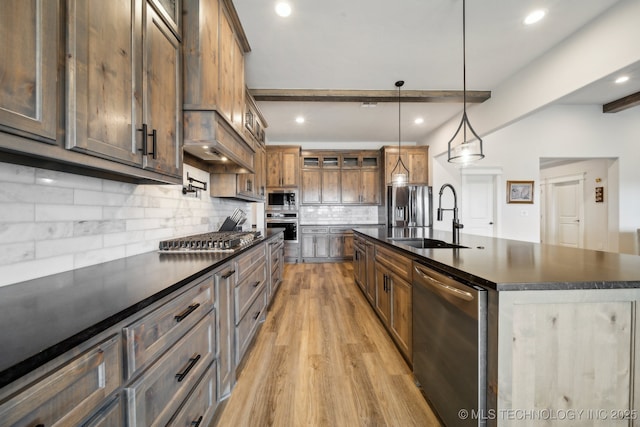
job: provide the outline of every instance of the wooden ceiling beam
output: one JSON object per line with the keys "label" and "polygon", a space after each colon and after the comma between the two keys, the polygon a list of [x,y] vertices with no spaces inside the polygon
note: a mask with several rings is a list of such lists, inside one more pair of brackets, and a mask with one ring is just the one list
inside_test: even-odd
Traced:
{"label": "wooden ceiling beam", "polygon": [[[248,89],[256,101],[275,101],[308,102],[398,102],[398,94],[396,90],[325,90],[303,89]],[[463,99],[463,91],[449,90],[404,90],[401,94],[401,102],[436,103],[461,103]],[[467,103],[482,103],[491,97],[491,91],[467,91]]]}
{"label": "wooden ceiling beam", "polygon": [[603,113],[616,113],[636,106],[640,105],[640,91],[614,101],[608,103],[603,105]]}

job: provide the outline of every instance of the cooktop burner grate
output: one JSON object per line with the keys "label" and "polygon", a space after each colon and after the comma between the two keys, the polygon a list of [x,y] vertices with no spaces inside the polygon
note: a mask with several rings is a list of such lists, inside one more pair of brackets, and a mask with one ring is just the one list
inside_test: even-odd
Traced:
{"label": "cooktop burner grate", "polygon": [[249,244],[255,240],[261,238],[261,232],[212,232],[161,241],[159,242],[159,252],[232,252]]}

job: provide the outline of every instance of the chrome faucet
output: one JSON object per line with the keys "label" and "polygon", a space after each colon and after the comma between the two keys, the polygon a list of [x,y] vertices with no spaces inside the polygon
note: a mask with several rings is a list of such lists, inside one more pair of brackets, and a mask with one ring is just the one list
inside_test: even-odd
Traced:
{"label": "chrome faucet", "polygon": [[[463,228],[463,224],[460,223],[458,217],[457,196],[454,188],[451,184],[445,183],[441,188],[439,192],[439,202],[437,210],[437,220],[442,222],[443,216],[443,211],[453,211],[452,233],[453,235],[453,244],[459,244],[459,230]],[[441,208],[441,201],[443,192],[446,187],[451,189],[454,199],[454,207],[451,209],[445,209]]]}

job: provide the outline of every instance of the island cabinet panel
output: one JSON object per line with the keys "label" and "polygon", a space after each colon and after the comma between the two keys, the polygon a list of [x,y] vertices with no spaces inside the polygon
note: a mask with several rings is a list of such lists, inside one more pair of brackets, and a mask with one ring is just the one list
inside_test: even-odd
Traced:
{"label": "island cabinet panel", "polygon": [[375,308],[384,324],[388,325],[391,315],[391,295],[389,291],[389,277],[387,274],[387,270],[382,264],[376,264],[375,269]]}
{"label": "island cabinet panel", "polygon": [[0,62],[0,75],[2,79],[0,90],[0,129],[20,135],[24,135],[47,142],[55,143],[58,117],[57,98],[58,13],[58,2],[46,0],[29,1],[19,0],[3,0],[0,4],[0,43],[3,58]]}
{"label": "island cabinet panel", "polygon": [[[640,409],[634,401],[634,381],[638,382],[637,301],[630,297],[633,290],[500,292],[500,318],[502,322],[499,334],[499,350],[498,410],[524,409],[531,410],[584,410],[582,425],[628,426],[630,420],[623,418]],[[502,426],[516,425],[517,421],[499,418],[497,425]],[[563,425],[563,419],[545,425]],[[606,413],[607,419],[597,418]]]}
{"label": "island cabinet panel", "polygon": [[214,357],[215,343],[215,332],[214,313],[210,312],[190,331],[136,380],[124,389],[128,404],[127,415],[127,422],[130,427],[137,427],[157,425],[165,425],[173,416],[203,373],[209,368]]}
{"label": "island cabinet panel", "polygon": [[67,111],[66,146],[70,149],[178,178],[182,176],[182,79],[180,42],[150,4],[140,0],[88,1],[68,0],[67,76]]}
{"label": "island cabinet panel", "polygon": [[120,386],[122,380],[121,363],[121,343],[118,336],[113,336],[97,344],[76,358],[73,358],[52,371],[46,376],[8,400],[0,404],[0,418],[2,425],[18,426],[55,425],[77,425],[84,419],[91,415],[100,404],[114,391]]}

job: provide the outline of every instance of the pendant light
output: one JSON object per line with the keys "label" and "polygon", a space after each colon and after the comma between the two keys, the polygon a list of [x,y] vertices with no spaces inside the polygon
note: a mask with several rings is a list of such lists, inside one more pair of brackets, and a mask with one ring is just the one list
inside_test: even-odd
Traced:
{"label": "pendant light", "polygon": [[[466,110],[466,17],[466,9],[465,0],[463,0],[463,114],[459,126],[451,139],[448,143],[448,161],[452,163],[462,164],[463,165],[484,158],[482,140],[475,131],[469,121]],[[455,143],[454,141],[462,129],[462,142]],[[472,140],[467,141],[467,127],[471,133],[470,137],[473,136]]]}
{"label": "pendant light", "polygon": [[393,186],[406,186],[409,181],[409,171],[402,160],[401,155],[401,98],[400,91],[401,93],[401,88],[404,84],[404,81],[400,80],[395,82],[395,86],[398,88],[398,160],[395,166],[392,171],[391,176],[391,182]]}

